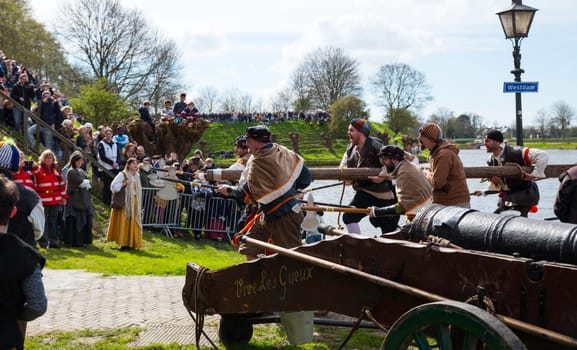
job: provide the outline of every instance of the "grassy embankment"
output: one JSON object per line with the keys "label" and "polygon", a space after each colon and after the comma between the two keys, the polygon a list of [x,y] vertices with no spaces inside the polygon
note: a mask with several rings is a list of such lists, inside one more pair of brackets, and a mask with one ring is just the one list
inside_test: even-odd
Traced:
{"label": "grassy embankment", "polygon": [[[333,142],[334,153],[329,152],[325,140],[321,137],[321,133],[328,131],[328,125],[323,125],[319,126],[301,121],[286,121],[288,122],[273,123],[268,125],[277,143],[281,144],[292,150],[292,143],[289,137],[289,132],[297,132],[299,135],[299,150],[307,164],[332,163],[338,163],[348,143],[348,139],[335,139]],[[234,141],[237,136],[244,134],[247,127],[255,124],[237,123],[212,123],[210,127],[206,130],[203,136],[202,141],[206,142],[205,153],[214,152],[217,166],[227,166],[232,163],[236,159],[223,159],[219,157],[220,153],[224,151],[234,152]]]}

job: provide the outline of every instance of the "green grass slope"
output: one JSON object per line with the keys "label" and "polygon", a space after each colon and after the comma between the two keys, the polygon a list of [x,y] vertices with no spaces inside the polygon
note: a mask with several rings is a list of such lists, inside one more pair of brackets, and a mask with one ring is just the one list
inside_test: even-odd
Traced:
{"label": "green grass slope", "polygon": [[[326,142],[321,134],[328,131],[328,125],[318,125],[302,121],[287,121],[283,122],[267,124],[271,131],[276,142],[292,150],[293,148],[289,135],[290,131],[299,133],[299,150],[308,165],[333,165],[339,163],[348,143],[348,139],[344,138],[333,140],[333,146],[334,152],[329,152]],[[210,127],[206,130],[200,142],[205,142],[205,155],[212,151],[217,166],[227,166],[235,161],[236,155],[231,159],[224,159],[220,157],[221,152],[234,152],[234,142],[237,136],[244,134],[247,127],[257,123],[211,123]],[[384,127],[376,123],[371,123],[372,129],[372,135],[378,131],[383,131]],[[199,144],[194,147],[199,148]]]}

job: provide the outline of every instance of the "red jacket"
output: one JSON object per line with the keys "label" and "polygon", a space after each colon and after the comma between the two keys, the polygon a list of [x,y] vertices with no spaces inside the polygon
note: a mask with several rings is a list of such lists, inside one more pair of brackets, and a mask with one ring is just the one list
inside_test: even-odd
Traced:
{"label": "red jacket", "polygon": [[64,200],[68,198],[65,189],[65,184],[61,171],[56,167],[47,168],[44,166],[40,166],[34,170],[34,175],[36,182],[36,191],[41,199],[43,206],[52,205],[57,205],[62,204]]}
{"label": "red jacket", "polygon": [[20,167],[18,172],[14,173],[13,174],[13,181],[16,182],[23,184],[25,186],[30,188],[35,191],[37,189],[36,188],[33,176],[31,171],[27,171],[23,170],[23,167]]}

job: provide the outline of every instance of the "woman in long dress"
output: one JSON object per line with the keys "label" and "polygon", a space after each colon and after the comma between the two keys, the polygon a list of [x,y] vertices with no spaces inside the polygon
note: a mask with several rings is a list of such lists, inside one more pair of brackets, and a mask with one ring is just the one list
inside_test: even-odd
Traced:
{"label": "woman in long dress", "polygon": [[83,169],[84,161],[83,155],[80,151],[76,151],[71,154],[66,175],[67,179],[66,184],[66,192],[69,198],[66,204],[65,211],[65,225],[63,237],[64,243],[71,246],[82,246],[86,244],[92,244],[92,221],[94,210],[91,202],[90,191],[91,186],[86,174]]}
{"label": "woman in long dress", "polygon": [[116,193],[121,191],[122,187],[125,187],[125,206],[122,208],[112,208],[110,220],[107,235],[107,241],[114,241],[119,245],[121,250],[125,250],[133,248],[142,248],[142,220],[141,211],[142,193],[140,177],[137,171],[138,167],[136,158],[129,158],[124,168],[113,180],[110,186],[112,193]]}

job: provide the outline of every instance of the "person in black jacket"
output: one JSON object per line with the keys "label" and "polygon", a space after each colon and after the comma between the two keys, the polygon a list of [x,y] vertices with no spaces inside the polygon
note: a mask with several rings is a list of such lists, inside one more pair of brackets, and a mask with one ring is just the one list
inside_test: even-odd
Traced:
{"label": "person in black jacket", "polygon": [[[35,93],[33,84],[29,82],[28,75],[26,74],[21,74],[18,79],[18,83],[12,87],[10,97],[18,102],[22,106],[27,110],[30,110],[32,101],[34,98]],[[18,132],[22,133],[23,129],[23,119],[25,116],[23,111],[18,106],[14,106],[13,115],[15,128]]]}
{"label": "person in black jacket", "polygon": [[574,166],[563,172],[559,178],[560,184],[554,205],[554,212],[561,222],[577,224],[577,166]]}
{"label": "person in black jacket", "polygon": [[[19,198],[16,204],[17,213],[11,219],[10,233],[17,235],[20,239],[32,246],[35,246],[37,241],[41,238],[44,232],[45,221],[44,208],[39,196],[36,191],[20,183],[16,183],[19,193]],[[16,146],[6,141],[0,141],[0,173],[9,179],[13,181],[13,174],[19,171],[20,157],[20,152]]]}
{"label": "person in black jacket", "polygon": [[187,106],[187,103],[185,102],[186,98],[186,93],[181,93],[180,96],[180,101],[174,104],[173,109],[174,115],[178,116],[179,115],[184,111]]}
{"label": "person in black jacket", "polygon": [[144,101],[143,106],[139,108],[138,112],[139,112],[140,119],[146,122],[151,127],[154,132],[155,129],[155,125],[153,120],[150,114],[150,106],[151,106],[149,101]]}
{"label": "person in black jacket", "polygon": [[[383,144],[377,138],[369,137],[370,129],[369,123],[366,119],[356,118],[349,123],[348,130],[348,134],[350,143],[344,155],[340,165],[341,168],[382,168],[378,155]],[[380,207],[386,207],[397,203],[394,192],[393,182],[382,177],[375,177],[370,180],[367,176],[367,180],[344,181],[346,185],[352,185],[356,192],[349,205],[359,208],[365,208],[373,206]],[[372,226],[381,228],[382,234],[396,230],[400,216],[396,215],[369,218]],[[359,223],[367,214],[357,213],[345,213],[343,216],[343,221],[347,227],[348,232],[355,233],[361,233]]]}
{"label": "person in black jacket", "polygon": [[26,322],[37,318],[45,313],[47,308],[47,300],[41,276],[41,270],[45,264],[45,258],[32,247],[21,240],[15,235],[7,234],[10,218],[16,214],[17,210],[15,205],[19,197],[19,191],[16,184],[3,175],[0,175],[0,278],[1,282],[0,287],[0,349],[23,349],[25,336]]}
{"label": "person in black jacket", "polygon": [[[35,107],[39,109],[41,118],[50,128],[53,131],[57,129],[57,124],[60,119],[61,113],[57,103],[56,104],[48,89],[42,93],[42,98]],[[41,127],[40,132],[44,146],[56,152],[56,145],[54,141],[54,137],[48,128]],[[29,141],[32,147],[34,147],[36,143],[36,131],[39,126],[36,124],[29,128],[27,132]]]}

